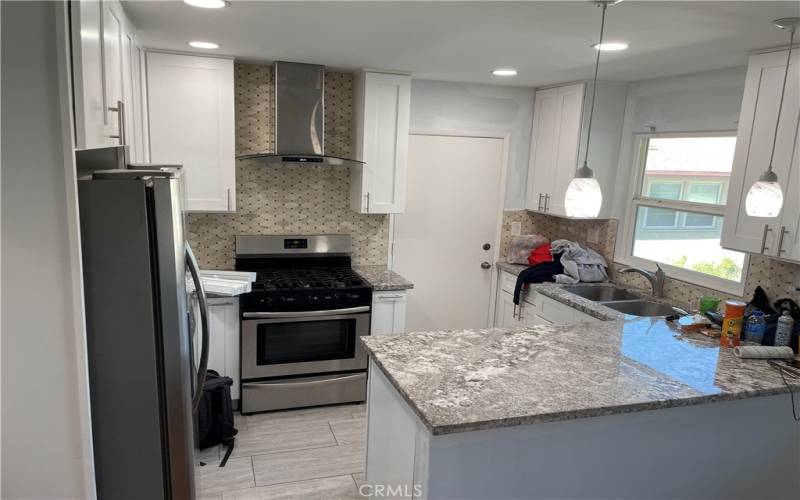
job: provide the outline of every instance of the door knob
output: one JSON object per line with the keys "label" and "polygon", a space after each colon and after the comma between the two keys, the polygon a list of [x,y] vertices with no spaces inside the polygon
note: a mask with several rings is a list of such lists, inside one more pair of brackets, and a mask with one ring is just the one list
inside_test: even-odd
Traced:
{"label": "door knob", "polygon": [[486,243],[482,245],[483,250],[487,250],[487,251],[491,249],[491,247],[490,243]]}
{"label": "door knob", "polygon": [[487,269],[491,268],[491,264],[488,262],[485,261],[481,263],[481,268],[483,269]]}

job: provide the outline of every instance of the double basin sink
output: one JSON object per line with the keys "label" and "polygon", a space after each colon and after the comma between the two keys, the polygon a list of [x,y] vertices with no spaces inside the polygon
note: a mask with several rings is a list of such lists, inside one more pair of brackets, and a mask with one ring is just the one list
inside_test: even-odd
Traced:
{"label": "double basin sink", "polygon": [[563,290],[603,305],[609,308],[628,315],[649,317],[664,316],[671,315],[676,311],[668,304],[651,300],[643,299],[638,295],[627,290],[615,287],[599,286],[578,286],[565,286]]}

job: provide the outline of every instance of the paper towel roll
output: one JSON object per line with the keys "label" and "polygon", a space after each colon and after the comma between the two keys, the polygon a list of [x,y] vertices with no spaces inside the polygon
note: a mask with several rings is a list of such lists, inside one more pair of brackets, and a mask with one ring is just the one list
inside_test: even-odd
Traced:
{"label": "paper towel roll", "polygon": [[734,348],[735,355],[741,358],[752,359],[794,359],[794,353],[790,347],[780,346],[739,346]]}

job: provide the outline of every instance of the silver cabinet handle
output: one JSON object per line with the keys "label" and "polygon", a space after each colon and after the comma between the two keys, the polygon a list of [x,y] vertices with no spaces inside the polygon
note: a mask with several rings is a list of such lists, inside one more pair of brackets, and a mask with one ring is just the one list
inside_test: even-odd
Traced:
{"label": "silver cabinet handle", "polygon": [[229,188],[227,188],[227,210],[230,211],[231,211],[231,189]]}
{"label": "silver cabinet handle", "polygon": [[301,379],[293,382],[270,382],[268,381],[256,383],[246,383],[242,384],[242,388],[247,389],[268,389],[278,387],[318,386],[350,380],[354,380],[366,378],[366,374],[361,373],[353,375],[349,375],[321,380],[306,381]]}
{"label": "silver cabinet handle", "polygon": [[539,198],[537,208],[537,210],[541,211],[542,209],[542,203],[543,193],[539,193]]}
{"label": "silver cabinet handle", "polygon": [[516,318],[517,303],[513,305],[512,318]]}
{"label": "silver cabinet handle", "polygon": [[765,223],[764,230],[762,236],[761,246],[760,253],[763,254],[766,250],[770,250],[769,249],[766,245],[767,234],[772,231],[769,227],[769,225]]}
{"label": "silver cabinet handle", "polygon": [[489,262],[486,261],[482,262],[481,265],[480,265],[482,269],[486,270],[491,268],[491,264]]}
{"label": "silver cabinet handle", "polygon": [[403,298],[403,295],[378,295],[374,297],[379,300],[390,300],[399,299]]}
{"label": "silver cabinet handle", "polygon": [[781,226],[780,234],[778,242],[778,246],[777,255],[778,256],[787,251],[782,248],[785,235],[789,232],[786,228],[785,226]]}
{"label": "silver cabinet handle", "polygon": [[544,210],[546,213],[549,209],[548,205],[549,205],[550,194],[545,194],[544,205]]}
{"label": "silver cabinet handle", "polygon": [[370,311],[370,306],[360,306],[357,307],[327,310],[307,311],[296,311],[274,312],[246,312],[242,314],[243,318],[249,318],[253,319],[264,318],[286,318],[307,317],[330,316],[368,312]]}
{"label": "silver cabinet handle", "polygon": [[366,194],[366,212],[369,212],[370,210],[370,194],[368,191]]}
{"label": "silver cabinet handle", "polygon": [[[209,333],[208,306],[205,292],[202,281],[200,277],[199,268],[196,259],[190,246],[187,242],[185,245],[185,260],[194,284],[200,308],[202,346],[196,379],[195,392],[192,396],[192,405],[193,411],[197,411],[203,392],[203,387],[206,375],[206,371],[208,366],[209,348]],[[190,346],[191,344],[191,331],[190,334]]]}
{"label": "silver cabinet handle", "polygon": [[111,135],[108,137],[118,139],[121,146],[122,145],[127,144],[125,126],[125,109],[124,102],[120,100],[121,101],[117,101],[117,107],[109,107],[108,110],[117,113],[118,132],[117,135]]}

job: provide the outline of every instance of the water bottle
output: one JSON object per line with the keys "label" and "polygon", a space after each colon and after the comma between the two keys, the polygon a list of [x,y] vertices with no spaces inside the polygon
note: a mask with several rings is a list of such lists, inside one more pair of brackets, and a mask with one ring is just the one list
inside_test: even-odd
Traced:
{"label": "water bottle", "polygon": [[794,325],[794,320],[790,315],[788,310],[785,309],[777,321],[777,329],[776,327],[774,346],[789,346]]}
{"label": "water bottle", "polygon": [[762,311],[754,311],[745,323],[745,340],[761,345],[766,328],[766,320]]}

